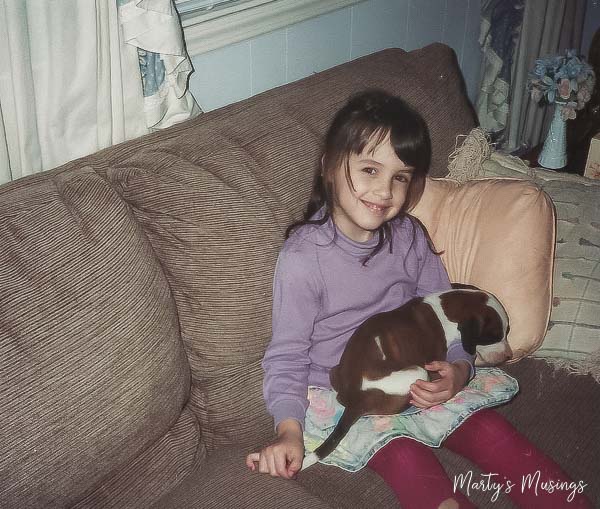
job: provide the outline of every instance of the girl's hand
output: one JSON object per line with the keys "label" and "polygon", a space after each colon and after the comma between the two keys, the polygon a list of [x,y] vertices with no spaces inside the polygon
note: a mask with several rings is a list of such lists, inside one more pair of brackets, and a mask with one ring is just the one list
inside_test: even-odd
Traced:
{"label": "girl's hand", "polygon": [[440,377],[439,379],[429,382],[422,380],[417,380],[411,387],[411,393],[412,397],[411,404],[419,408],[428,408],[446,402],[464,388],[468,380],[470,372],[470,367],[468,361],[458,361],[453,363],[449,363],[445,361],[435,361],[424,366],[428,371],[437,371]]}
{"label": "girl's hand", "polygon": [[246,460],[246,464],[252,471],[256,471],[257,467],[255,463],[258,463],[258,471],[261,473],[267,473],[274,477],[282,477],[286,479],[293,479],[301,468],[304,455],[304,447],[302,430],[299,422],[294,419],[288,419],[280,423],[277,428],[278,437],[274,442],[257,453],[252,453],[247,456]]}

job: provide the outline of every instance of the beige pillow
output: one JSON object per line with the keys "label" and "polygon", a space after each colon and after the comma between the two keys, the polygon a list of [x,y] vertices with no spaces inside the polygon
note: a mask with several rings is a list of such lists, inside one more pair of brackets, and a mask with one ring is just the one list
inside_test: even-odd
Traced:
{"label": "beige pillow", "polygon": [[553,291],[554,298],[548,331],[542,345],[536,352],[536,356],[581,361],[600,348],[600,181],[560,172],[528,167],[519,159],[495,153],[490,160],[485,162],[482,169],[485,176],[509,175],[534,181],[551,197],[556,206],[557,224],[557,236]]}
{"label": "beige pillow", "polygon": [[475,285],[496,295],[508,310],[511,326],[508,340],[513,350],[513,361],[523,357],[538,348],[544,337],[550,313],[552,294],[552,276],[555,234],[554,208],[549,197],[534,184],[516,179],[490,179],[469,181],[463,185],[448,179],[428,179],[423,196],[413,212],[427,227],[437,249],[443,251],[442,258],[452,281]]}

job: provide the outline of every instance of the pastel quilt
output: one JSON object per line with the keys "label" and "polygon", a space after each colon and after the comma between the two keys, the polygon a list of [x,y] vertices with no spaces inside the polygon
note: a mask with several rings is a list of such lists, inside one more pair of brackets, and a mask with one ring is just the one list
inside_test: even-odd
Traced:
{"label": "pastel quilt", "polygon": [[[500,405],[509,401],[516,395],[519,389],[517,381],[499,368],[477,368],[476,375],[464,389],[446,403],[423,410],[411,406],[399,415],[374,416],[365,416],[359,419],[340,443],[334,452],[321,461],[326,464],[334,465],[351,472],[362,469],[379,449],[395,438],[406,437],[416,440],[432,447],[439,447],[447,436],[460,426],[463,421],[479,410]],[[331,432],[341,416],[344,408],[337,402],[335,390],[317,387],[309,387],[309,407],[306,414],[304,440],[307,453],[315,450]]]}

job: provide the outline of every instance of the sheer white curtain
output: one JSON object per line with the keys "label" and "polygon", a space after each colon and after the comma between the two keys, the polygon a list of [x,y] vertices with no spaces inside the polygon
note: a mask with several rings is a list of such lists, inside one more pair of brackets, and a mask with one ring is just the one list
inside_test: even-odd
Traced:
{"label": "sheer white curtain", "polygon": [[153,128],[163,127],[198,114],[200,110],[186,88],[191,66],[185,53],[179,21],[170,0],[63,0],[55,2],[44,0],[1,0],[0,9],[0,183],[55,167],[65,162],[148,132]]}

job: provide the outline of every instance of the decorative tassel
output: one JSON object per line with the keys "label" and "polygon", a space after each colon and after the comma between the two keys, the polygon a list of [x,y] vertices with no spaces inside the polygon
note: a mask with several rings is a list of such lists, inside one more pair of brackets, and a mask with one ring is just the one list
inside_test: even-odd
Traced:
{"label": "decorative tassel", "polygon": [[600,348],[598,350],[591,352],[582,360],[574,360],[559,358],[543,358],[548,364],[559,370],[566,370],[569,374],[582,376],[589,375],[597,382],[600,383]]}
{"label": "decorative tassel", "polygon": [[[457,181],[462,184],[468,180],[475,178],[481,173],[483,162],[489,158],[493,150],[489,137],[484,129],[478,127],[471,130],[468,135],[460,135],[456,137],[455,150],[449,155],[449,173],[447,177]],[[460,139],[463,139],[462,143],[458,147]]]}

